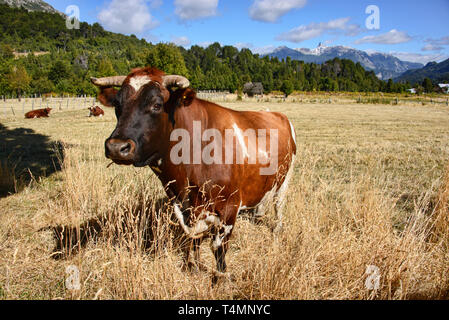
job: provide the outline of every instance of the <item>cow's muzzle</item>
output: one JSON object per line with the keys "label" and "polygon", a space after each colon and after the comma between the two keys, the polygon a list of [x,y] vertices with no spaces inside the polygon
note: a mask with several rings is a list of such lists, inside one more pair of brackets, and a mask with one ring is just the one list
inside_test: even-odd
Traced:
{"label": "cow's muzzle", "polygon": [[114,139],[108,139],[105,143],[105,153],[106,157],[112,160],[117,163],[122,164],[132,164],[135,159],[136,149],[136,143],[130,139],[126,140]]}

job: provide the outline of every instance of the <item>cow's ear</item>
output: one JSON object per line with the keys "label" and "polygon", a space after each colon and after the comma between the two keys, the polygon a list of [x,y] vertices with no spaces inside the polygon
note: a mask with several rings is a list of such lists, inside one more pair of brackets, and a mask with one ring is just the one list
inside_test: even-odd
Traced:
{"label": "cow's ear", "polygon": [[114,107],[114,105],[113,103],[116,98],[118,91],[113,87],[100,87],[100,92],[98,96],[98,100],[105,106],[110,107]]}
{"label": "cow's ear", "polygon": [[189,88],[186,88],[182,93],[182,104],[183,106],[187,106],[191,105],[193,101],[196,97],[196,92],[193,90]]}
{"label": "cow's ear", "polygon": [[184,89],[178,89],[170,93],[168,102],[164,104],[164,110],[168,113],[170,122],[175,125],[174,115],[176,108],[191,105],[196,96],[196,92],[189,88]]}

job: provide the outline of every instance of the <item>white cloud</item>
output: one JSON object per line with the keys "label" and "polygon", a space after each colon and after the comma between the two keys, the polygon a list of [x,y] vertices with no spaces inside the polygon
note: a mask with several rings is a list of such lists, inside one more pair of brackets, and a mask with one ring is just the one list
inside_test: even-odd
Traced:
{"label": "white cloud", "polygon": [[112,0],[106,7],[102,9],[98,15],[99,22],[108,30],[115,32],[128,34],[135,33],[141,33],[146,30],[151,29],[157,26],[158,22],[154,20],[145,1],[143,0]]}
{"label": "white cloud", "polygon": [[249,10],[250,17],[254,20],[265,22],[276,22],[280,17],[284,15],[291,10],[301,8],[305,6],[308,0],[255,0]]}
{"label": "white cloud", "polygon": [[162,6],[163,5],[163,1],[161,0],[149,0],[150,4],[150,7],[153,8],[157,9],[158,8]]}
{"label": "white cloud", "polygon": [[428,44],[424,46],[421,50],[424,51],[440,51],[444,49],[444,47],[437,45],[433,45],[435,44],[428,43]]}
{"label": "white cloud", "polygon": [[354,24],[348,25],[350,18],[341,18],[327,22],[315,23],[311,23],[308,25],[302,25],[287,32],[281,34],[277,36],[277,40],[294,42],[299,43],[311,39],[318,37],[327,32],[333,33],[338,32],[345,32],[346,35],[351,35],[358,34],[361,30],[360,26]]}
{"label": "white cloud", "polygon": [[363,29],[360,25],[354,24],[350,24],[352,25],[347,26],[346,30],[345,35],[348,36],[354,37],[360,34],[363,30]]}
{"label": "white cloud", "polygon": [[175,3],[175,13],[180,19],[185,21],[188,20],[192,20],[204,18],[213,16],[217,15],[218,0],[175,0],[174,5]]}
{"label": "white cloud", "polygon": [[357,44],[369,43],[384,44],[398,44],[408,42],[412,40],[412,37],[410,36],[405,32],[399,31],[395,29],[393,29],[388,32],[383,34],[382,34],[374,36],[366,36],[362,38],[355,41],[354,43]]}
{"label": "white cloud", "polygon": [[390,52],[388,53],[404,61],[415,62],[425,64],[432,61],[440,62],[449,58],[446,54],[425,54],[427,55],[422,54],[403,52]]}
{"label": "white cloud", "polygon": [[428,39],[424,41],[428,44],[421,49],[423,51],[440,51],[444,49],[444,46],[448,46],[449,44],[449,36],[448,36],[437,39]]}
{"label": "white cloud", "polygon": [[191,42],[188,37],[184,36],[180,36],[182,37],[173,37],[171,38],[171,42],[178,46],[188,46],[192,43]]}

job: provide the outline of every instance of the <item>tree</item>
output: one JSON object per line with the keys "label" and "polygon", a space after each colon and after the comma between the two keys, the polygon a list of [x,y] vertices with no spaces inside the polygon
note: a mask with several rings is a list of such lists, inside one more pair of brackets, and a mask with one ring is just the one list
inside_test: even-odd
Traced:
{"label": "tree", "polygon": [[53,64],[48,74],[48,78],[53,81],[53,83],[57,84],[60,81],[69,77],[69,68],[63,61],[59,60]]}
{"label": "tree", "polygon": [[163,71],[168,74],[175,74],[182,75],[188,77],[189,73],[187,68],[183,57],[179,48],[172,44],[159,43],[151,49],[147,57],[146,61],[148,65],[155,67]]}
{"label": "tree", "polygon": [[46,77],[42,77],[31,81],[31,88],[32,86],[34,92],[43,94],[44,93],[49,93],[53,91],[54,90],[54,86],[52,82],[47,78]]}
{"label": "tree", "polygon": [[426,77],[423,82],[422,84],[422,88],[423,86],[425,92],[428,93],[432,93],[434,91],[434,87],[432,82],[431,79],[430,79]]}
{"label": "tree", "polygon": [[17,66],[19,67],[14,66],[11,70],[9,74],[7,76],[7,81],[9,85],[10,90],[16,93],[19,100],[20,102],[21,95],[25,90],[29,89],[29,84],[31,80],[30,76],[28,74],[23,66]]}
{"label": "tree", "polygon": [[0,47],[0,57],[6,59],[11,59],[14,57],[13,50],[11,46],[7,44],[2,44]]}
{"label": "tree", "polygon": [[116,75],[116,73],[109,58],[102,58],[98,64],[97,69],[97,76],[100,77],[106,77]]}
{"label": "tree", "polygon": [[284,80],[281,87],[281,90],[285,95],[287,97],[292,93],[294,88],[292,82],[289,80]]}
{"label": "tree", "polygon": [[394,84],[392,79],[389,79],[387,83],[386,90],[386,92],[391,93],[395,92],[394,91]]}

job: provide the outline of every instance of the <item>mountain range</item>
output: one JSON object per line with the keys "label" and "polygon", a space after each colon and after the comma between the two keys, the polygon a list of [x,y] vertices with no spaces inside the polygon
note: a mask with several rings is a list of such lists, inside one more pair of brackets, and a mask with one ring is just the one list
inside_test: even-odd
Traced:
{"label": "mountain range", "polygon": [[343,46],[335,46],[329,47],[325,46],[320,43],[317,48],[313,49],[302,48],[292,49],[284,46],[276,48],[272,53],[264,54],[272,57],[276,57],[279,59],[285,59],[289,57],[294,60],[299,60],[308,63],[314,63],[321,64],[329,60],[336,58],[353,60],[355,63],[359,62],[366,70],[373,70],[380,79],[385,80],[398,77],[405,72],[409,70],[422,68],[425,65],[418,63],[403,61],[392,55],[383,53],[376,52],[370,53],[352,48]]}
{"label": "mountain range", "polygon": [[[449,59],[440,63],[432,62],[425,65],[418,63],[403,61],[393,55],[377,52],[368,52],[344,46],[324,46],[321,42],[315,49],[299,48],[294,49],[284,46],[277,48],[273,51],[262,56],[276,57],[279,59],[285,59],[289,57],[294,60],[304,61],[306,63],[314,63],[321,64],[334,58],[347,59],[360,63],[365,69],[374,71],[377,77],[382,80],[393,79],[397,81],[409,81],[412,83],[421,82],[426,76],[435,81],[449,81]],[[5,4],[12,7],[23,8],[29,11],[38,11],[52,13],[56,13],[63,16],[66,16],[47,3],[41,0],[0,0],[0,4]]]}
{"label": "mountain range", "polygon": [[435,82],[442,82],[449,83],[449,59],[446,60],[439,63],[433,62],[429,62],[427,65],[420,69],[414,70],[410,70],[406,72],[399,77],[394,80],[398,81],[404,81],[402,82],[408,81],[411,83],[422,83],[425,78],[429,78]]}

